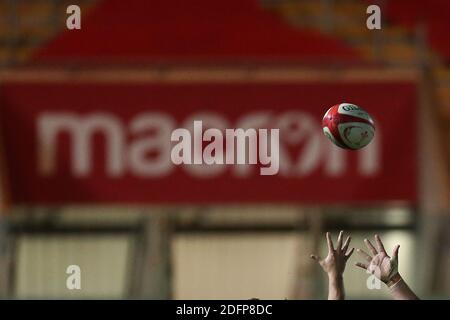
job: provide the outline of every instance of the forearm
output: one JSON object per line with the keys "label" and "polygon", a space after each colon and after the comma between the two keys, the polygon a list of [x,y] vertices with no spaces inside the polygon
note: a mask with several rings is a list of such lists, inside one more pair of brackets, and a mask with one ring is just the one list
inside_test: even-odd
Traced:
{"label": "forearm", "polygon": [[397,275],[396,280],[391,283],[388,284],[389,290],[392,296],[395,300],[419,300],[419,299],[416,295],[409,287],[400,275]]}
{"label": "forearm", "polygon": [[342,275],[338,275],[328,274],[329,284],[328,300],[344,300],[345,298],[344,286],[343,281],[343,277]]}

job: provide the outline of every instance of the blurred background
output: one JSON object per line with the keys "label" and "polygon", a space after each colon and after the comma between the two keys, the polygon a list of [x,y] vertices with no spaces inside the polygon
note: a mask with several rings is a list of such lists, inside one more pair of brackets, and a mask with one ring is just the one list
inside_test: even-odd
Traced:
{"label": "blurred background", "polygon": [[[331,231],[335,240],[340,229],[352,235],[352,246],[363,247],[363,240],[379,233],[389,254],[396,243],[401,245],[399,271],[421,298],[450,298],[450,218],[449,197],[450,82],[449,1],[440,0],[417,1],[311,0],[238,0],[218,1],[196,0],[102,0],[0,0],[0,122],[1,144],[0,297],[10,299],[34,298],[183,299],[326,299],[327,291],[326,275],[309,257],[310,253],[326,256],[325,231]],[[177,127],[189,127],[194,118],[211,127],[280,127],[281,140],[280,173],[275,176],[260,176],[246,165],[177,167],[170,162],[170,131]],[[340,102],[352,102],[366,109],[376,119],[376,139],[365,149],[354,153],[337,149],[322,135],[321,118],[328,108]],[[387,289],[369,290],[366,284],[368,275],[353,264],[360,259],[353,255],[344,274],[347,299],[389,299]],[[66,285],[69,265],[79,265],[81,272],[81,289],[69,290]],[[367,8],[375,3],[381,10],[381,29],[369,30]],[[81,8],[81,29],[68,30],[67,21],[74,11],[66,11],[71,4]]]}

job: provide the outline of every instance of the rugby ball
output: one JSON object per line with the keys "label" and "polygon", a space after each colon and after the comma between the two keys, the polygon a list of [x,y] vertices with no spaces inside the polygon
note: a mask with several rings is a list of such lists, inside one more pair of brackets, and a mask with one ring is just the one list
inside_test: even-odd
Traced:
{"label": "rugby ball", "polygon": [[368,145],[374,137],[375,131],[374,121],[368,113],[357,105],[349,103],[342,103],[333,106],[325,113],[322,122],[323,131],[326,137],[338,146],[345,149],[358,150]]}

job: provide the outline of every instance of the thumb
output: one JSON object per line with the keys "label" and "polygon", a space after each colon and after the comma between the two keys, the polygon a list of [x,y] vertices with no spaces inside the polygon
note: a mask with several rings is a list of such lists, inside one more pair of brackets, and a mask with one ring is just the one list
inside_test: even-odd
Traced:
{"label": "thumb", "polygon": [[320,257],[316,255],[311,254],[310,257],[312,259],[318,262],[320,262]]}

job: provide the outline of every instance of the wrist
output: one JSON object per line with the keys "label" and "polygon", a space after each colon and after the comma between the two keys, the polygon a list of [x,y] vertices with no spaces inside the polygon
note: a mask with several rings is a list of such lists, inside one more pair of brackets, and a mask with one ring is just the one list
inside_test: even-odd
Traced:
{"label": "wrist", "polygon": [[327,274],[329,279],[343,279],[343,275],[342,273],[334,272],[328,272]]}
{"label": "wrist", "polygon": [[341,273],[333,272],[329,272],[328,275],[328,284],[329,290],[328,299],[331,300],[343,300],[345,299],[343,275]]}
{"label": "wrist", "polygon": [[386,285],[389,287],[387,288],[391,288],[401,281],[402,279],[401,275],[397,272],[386,282]]}

